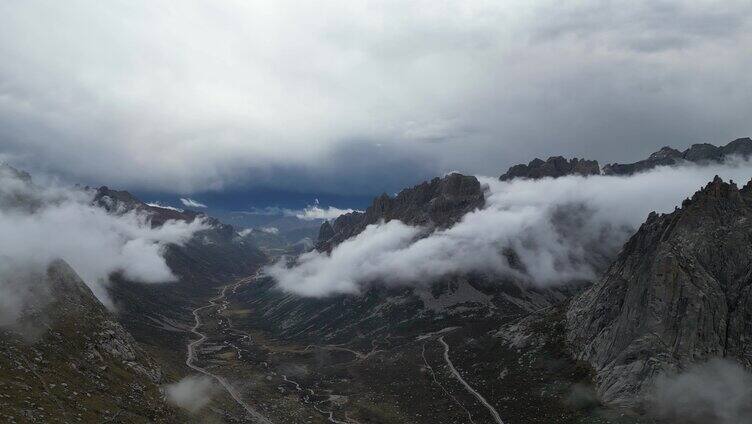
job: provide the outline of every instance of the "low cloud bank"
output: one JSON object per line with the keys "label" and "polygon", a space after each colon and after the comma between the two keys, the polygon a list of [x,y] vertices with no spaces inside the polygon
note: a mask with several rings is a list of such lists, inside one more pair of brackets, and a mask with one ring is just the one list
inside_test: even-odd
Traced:
{"label": "low cloud bank", "polygon": [[[0,290],[3,312],[8,312],[7,304],[17,304],[16,312],[7,316],[13,318],[33,296],[35,289],[21,285],[16,273],[7,270],[44,270],[51,261],[60,258],[69,263],[104,304],[112,307],[106,288],[111,273],[120,272],[127,279],[148,283],[172,281],[176,278],[167,265],[163,256],[164,247],[169,243],[182,244],[192,237],[195,232],[206,228],[206,224],[198,219],[190,223],[182,221],[168,221],[160,227],[152,228],[147,214],[134,212],[112,214],[92,204],[94,193],[88,190],[35,185],[7,168],[0,167],[0,234],[4,235],[0,248]],[[36,281],[27,281],[22,284],[34,284]]]}
{"label": "low cloud bank", "polygon": [[330,206],[321,208],[317,201],[316,204],[307,207],[301,211],[291,211],[292,214],[299,219],[304,220],[327,220],[336,218],[343,214],[355,212],[357,210],[351,209],[341,209]]}
{"label": "low cloud bank", "polygon": [[159,202],[155,202],[151,203],[147,203],[148,206],[153,207],[180,212],[184,212],[184,210],[179,208],[174,207],[169,205],[163,204]]}
{"label": "low cloud bank", "polygon": [[257,230],[267,234],[277,234],[279,233],[279,229],[276,227],[261,227]]}
{"label": "low cloud bank", "polygon": [[196,413],[209,403],[219,390],[213,379],[209,377],[196,375],[184,378],[176,383],[165,386],[165,391],[168,401],[177,406],[187,410],[192,413]]}
{"label": "low cloud bank", "polygon": [[181,203],[185,206],[187,207],[198,208],[207,208],[207,205],[199,202],[190,198],[180,198]]}
{"label": "low cloud bank", "polygon": [[737,363],[722,359],[714,359],[704,364],[697,365],[680,374],[663,376],[657,380],[655,389],[649,401],[653,414],[662,419],[689,424],[703,424],[708,423],[727,424],[752,423],[752,374]]}
{"label": "low cloud bank", "polygon": [[279,234],[279,229],[276,227],[259,227],[255,228],[250,228],[244,229],[238,232],[238,236],[242,238],[250,235],[255,232],[259,232],[267,234],[274,235]]}
{"label": "low cloud bank", "polygon": [[278,216],[295,217],[299,219],[308,221],[317,220],[327,220],[336,218],[343,214],[355,212],[361,212],[357,210],[348,208],[342,209],[331,206],[321,207],[317,199],[314,204],[310,205],[303,209],[292,209],[276,207],[253,208],[249,211],[244,211],[234,212],[249,215],[272,216]]}
{"label": "low cloud bank", "polygon": [[479,178],[487,188],[486,207],[468,214],[454,227],[429,233],[427,229],[409,226],[397,221],[372,225],[356,237],[340,244],[330,254],[314,251],[303,254],[292,263],[281,261],[265,269],[284,290],[306,296],[323,296],[340,293],[358,293],[369,284],[422,284],[453,273],[482,272],[519,279],[541,287],[554,285],[580,279],[593,279],[605,268],[626,240],[653,210],[662,213],[670,212],[716,175],[744,183],[752,176],[752,163],[738,161],[716,166],[664,167],[630,177],[599,176],[501,182],[494,178]]}

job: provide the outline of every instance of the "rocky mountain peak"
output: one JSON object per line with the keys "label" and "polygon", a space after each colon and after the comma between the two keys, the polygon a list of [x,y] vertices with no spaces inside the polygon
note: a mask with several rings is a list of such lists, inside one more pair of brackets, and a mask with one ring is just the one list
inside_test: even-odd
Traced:
{"label": "rocky mountain peak", "polygon": [[722,180],[717,174],[712,181],[707,184],[704,188],[696,192],[692,197],[692,204],[704,206],[708,204],[715,204],[719,206],[724,203],[729,202],[735,203],[741,200],[740,192],[737,186],[732,180],[727,183]]}
{"label": "rocky mountain peak", "polygon": [[649,157],[649,159],[656,160],[660,160],[668,158],[680,158],[683,153],[669,146],[664,146],[659,150],[653,153]]}
{"label": "rocky mountain peak", "polygon": [[744,158],[752,157],[752,139],[747,137],[736,139],[723,146],[718,146],[708,143],[694,144],[683,152],[667,146],[652,154],[646,159],[637,162],[624,164],[614,163],[604,166],[603,171],[604,175],[630,175],[652,169],[659,166],[670,166],[688,162],[702,164],[725,162],[726,158],[737,156]]}
{"label": "rocky mountain peak", "polygon": [[576,357],[589,362],[595,368],[599,395],[607,402],[626,404],[637,403],[650,388],[656,377],[665,372],[680,371],[697,362],[716,357],[735,359],[748,367],[752,366],[752,348],[748,342],[748,336],[752,331],[752,279],[752,208],[749,199],[749,184],[740,191],[733,182],[724,182],[717,176],[672,213],[660,215],[653,213],[634,236],[627,242],[619,256],[599,282],[571,302],[568,313],[569,338]]}
{"label": "rocky mountain peak", "polygon": [[719,161],[723,157],[722,149],[710,143],[702,143],[698,144],[694,144],[682,154],[683,159],[691,162],[714,161]]}
{"label": "rocky mountain peak", "polygon": [[383,194],[375,198],[372,204],[363,212],[354,212],[342,215],[331,223],[325,222],[320,229],[317,245],[318,250],[329,250],[337,244],[363,231],[366,226],[383,221],[387,222],[396,219],[411,225],[446,228],[455,223],[466,213],[483,206],[485,199],[480,183],[474,176],[467,176],[457,173],[453,173],[441,178],[435,178],[400,192],[394,197]]}
{"label": "rocky mountain peak", "polygon": [[519,178],[537,179],[547,177],[555,178],[570,175],[596,175],[600,174],[600,168],[597,161],[575,158],[568,160],[561,156],[554,156],[545,161],[536,158],[527,164],[520,164],[510,167],[508,171],[500,177],[500,181],[507,181]]}
{"label": "rocky mountain peak", "polygon": [[738,155],[744,157],[749,157],[752,153],[752,141],[749,137],[745,137],[736,139],[725,146],[721,147],[721,149],[724,155]]}

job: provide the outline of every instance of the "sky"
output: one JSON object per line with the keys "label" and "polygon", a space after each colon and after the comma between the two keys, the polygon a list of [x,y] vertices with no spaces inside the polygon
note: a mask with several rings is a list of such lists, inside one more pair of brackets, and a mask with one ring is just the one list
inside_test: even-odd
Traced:
{"label": "sky", "polygon": [[752,134],[749,112],[752,108],[752,4],[748,1],[555,1],[551,0],[473,1],[163,1],[8,1],[0,5],[0,159],[37,174],[56,174],[67,181],[127,189],[180,208],[180,197],[225,210],[273,206],[302,208],[328,196],[338,208],[359,208],[373,195],[393,192],[449,170],[478,175],[500,175],[512,164],[555,155],[586,157],[606,162],[639,160],[666,144],[682,149],[700,141],[720,144]]}

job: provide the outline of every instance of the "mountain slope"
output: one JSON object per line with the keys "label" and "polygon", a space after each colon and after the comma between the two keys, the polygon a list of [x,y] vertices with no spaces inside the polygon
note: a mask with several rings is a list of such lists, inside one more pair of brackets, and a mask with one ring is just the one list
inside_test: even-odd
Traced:
{"label": "mountain slope", "polygon": [[112,275],[113,282],[109,290],[118,308],[117,317],[142,346],[160,362],[170,376],[182,376],[193,372],[184,365],[186,344],[191,335],[189,330],[195,320],[191,310],[204,305],[208,299],[216,295],[218,288],[238,278],[254,274],[267,258],[255,245],[252,240],[238,235],[233,227],[203,214],[188,210],[182,211],[150,206],[125,191],[116,191],[103,186],[97,190],[94,202],[115,214],[135,210],[149,214],[153,226],[158,226],[169,220],[183,220],[189,222],[200,218],[208,225],[207,229],[196,232],[192,238],[182,245],[168,244],[163,253],[166,262],[178,281],[155,284],[145,284],[129,281],[121,275]]}
{"label": "mountain slope", "polygon": [[569,338],[577,358],[588,361],[596,370],[599,396],[608,403],[635,404],[659,374],[683,369],[693,363],[715,357],[734,358],[749,367],[752,363],[752,231],[752,184],[739,190],[733,182],[726,183],[717,178],[686,201],[673,213],[662,215],[652,214],[625,246],[602,280],[573,301],[568,312]]}
{"label": "mountain slope", "polygon": [[36,303],[30,304],[20,319],[12,326],[0,329],[0,417],[3,422],[38,422],[42,423],[99,422],[110,420],[123,423],[168,422],[185,422],[185,418],[165,403],[157,385],[162,382],[162,371],[155,361],[141,349],[133,338],[104,307],[70,267],[61,260],[51,264],[45,273],[21,272],[26,283],[43,289],[49,296],[40,295]]}

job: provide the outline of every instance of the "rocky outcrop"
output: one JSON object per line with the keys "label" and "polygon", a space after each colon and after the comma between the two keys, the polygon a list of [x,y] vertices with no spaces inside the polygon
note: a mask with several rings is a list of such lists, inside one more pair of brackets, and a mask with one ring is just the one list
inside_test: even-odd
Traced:
{"label": "rocky outcrop", "polygon": [[567,314],[569,338],[575,357],[590,363],[595,370],[599,396],[606,402],[627,405],[637,403],[657,376],[668,371],[679,371],[693,363],[715,357],[733,358],[748,366],[752,365],[752,230],[752,182],[740,190],[733,182],[725,183],[717,177],[673,213],[661,215],[652,213],[638,231],[626,244],[601,281],[572,301]]}
{"label": "rocky outcrop", "polygon": [[575,158],[568,160],[561,156],[549,157],[546,161],[536,158],[526,165],[520,164],[510,167],[508,171],[500,177],[500,181],[508,181],[517,178],[538,179],[546,177],[555,178],[570,175],[580,175],[584,176],[600,174],[600,169],[598,161]]}
{"label": "rocky outcrop", "polygon": [[94,203],[112,213],[123,213],[135,210],[149,215],[152,226],[157,227],[169,220],[180,220],[190,222],[197,218],[209,220],[211,225],[218,228],[229,227],[230,232],[233,231],[232,227],[221,222],[204,214],[189,210],[181,210],[170,208],[164,208],[148,205],[127,191],[113,190],[106,186],[102,186],[94,190]]}
{"label": "rocky outcrop", "polygon": [[720,163],[730,157],[737,156],[747,159],[752,153],[752,140],[748,138],[739,138],[723,146],[717,146],[708,143],[696,144],[682,152],[667,146],[652,154],[645,160],[627,164],[612,163],[604,166],[603,175],[630,175],[660,166],[679,165],[683,163],[695,163],[699,164]]}
{"label": "rocky outcrop", "polygon": [[605,165],[603,169],[604,175],[630,175],[660,166],[668,166],[677,164],[683,161],[683,153],[666,145],[658,151],[650,155],[648,159],[628,164],[623,164],[615,163]]}
{"label": "rocky outcrop", "polygon": [[88,337],[87,350],[91,356],[101,358],[106,355],[121,362],[134,371],[154,383],[161,383],[161,369],[138,345],[133,337],[96,298],[91,291],[70,266],[62,260],[57,260],[50,265],[47,272],[47,281],[54,299],[46,314],[50,319],[52,325],[62,322],[85,320],[95,326],[92,334]]}
{"label": "rocky outcrop", "polygon": [[436,178],[432,180],[402,191],[394,197],[383,194],[375,199],[365,212],[354,212],[342,215],[333,221],[322,224],[317,245],[318,250],[328,250],[345,240],[360,233],[367,226],[382,221],[399,220],[407,224],[427,227],[446,228],[457,222],[466,213],[483,206],[485,200],[483,191],[476,177],[453,173],[442,178]]}
{"label": "rocky outcrop", "polygon": [[47,295],[33,298],[14,324],[0,328],[0,392],[8,395],[0,397],[0,416],[8,422],[101,422],[108,421],[128,423],[143,422],[185,422],[183,418],[165,403],[158,385],[162,383],[162,369],[152,357],[144,351],[132,336],[96,298],[91,291],[67,263],[60,260],[52,262],[45,272],[30,271],[24,275],[25,284],[46,289],[41,291]]}

